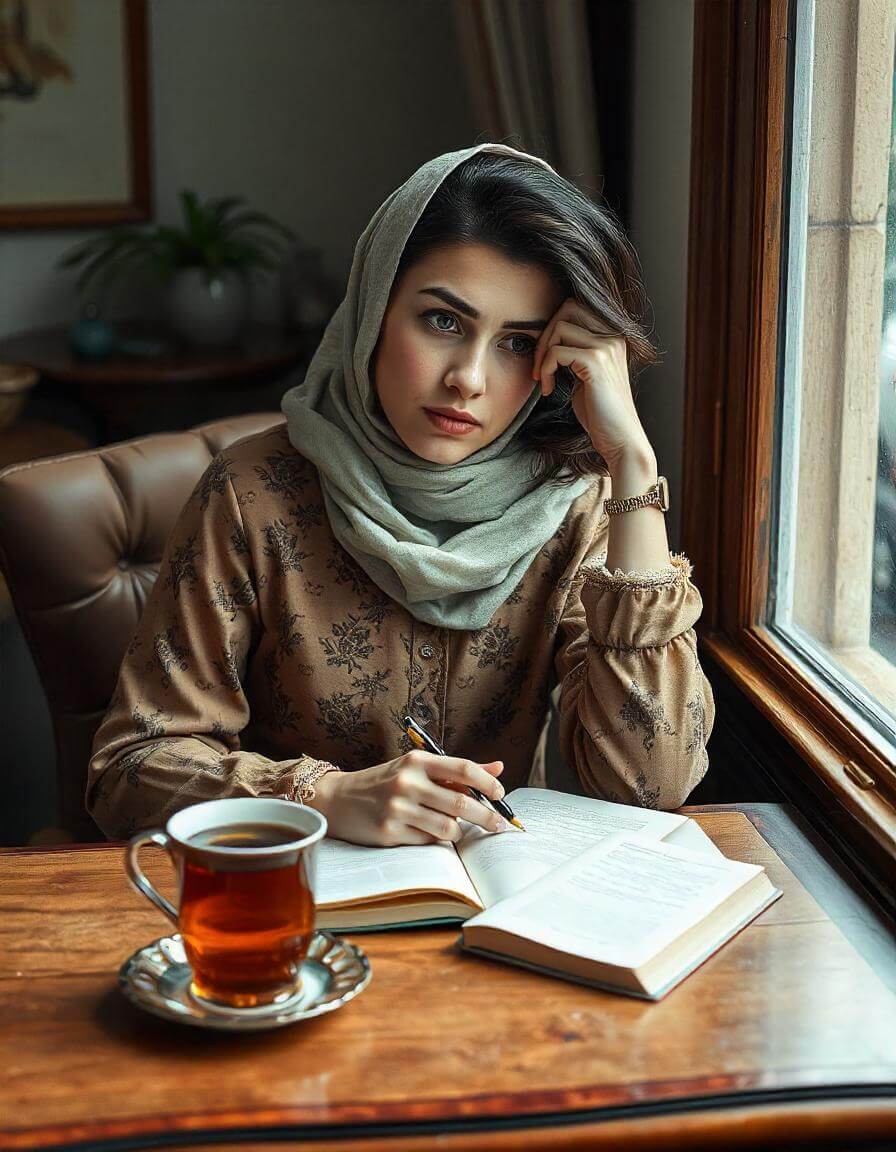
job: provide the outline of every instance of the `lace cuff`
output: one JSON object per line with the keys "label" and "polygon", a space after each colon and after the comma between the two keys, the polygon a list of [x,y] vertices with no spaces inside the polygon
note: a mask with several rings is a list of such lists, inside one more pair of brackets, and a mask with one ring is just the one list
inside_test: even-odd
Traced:
{"label": "lace cuff", "polygon": [[295,802],[304,804],[316,796],[315,784],[322,776],[332,771],[342,771],[339,767],[326,761],[320,760],[304,755],[293,775],[289,798]]}
{"label": "lace cuff", "polygon": [[655,569],[624,571],[618,568],[612,573],[605,565],[606,553],[602,553],[594,563],[580,565],[580,574],[583,580],[611,588],[650,588],[681,584],[690,578],[692,571],[691,563],[684,553],[671,553],[668,564]]}

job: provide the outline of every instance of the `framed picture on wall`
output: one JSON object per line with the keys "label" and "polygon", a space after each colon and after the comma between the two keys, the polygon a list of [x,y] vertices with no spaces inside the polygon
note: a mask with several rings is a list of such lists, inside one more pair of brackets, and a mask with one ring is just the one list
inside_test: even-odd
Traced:
{"label": "framed picture on wall", "polygon": [[0,0],[0,229],[93,226],[148,219],[151,212],[146,0]]}

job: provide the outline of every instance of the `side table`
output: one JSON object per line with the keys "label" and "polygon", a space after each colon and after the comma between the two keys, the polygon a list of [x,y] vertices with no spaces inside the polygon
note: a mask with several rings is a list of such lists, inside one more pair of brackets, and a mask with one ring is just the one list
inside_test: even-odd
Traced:
{"label": "side table", "polygon": [[[252,327],[236,346],[194,351],[166,340],[166,351],[159,355],[143,357],[119,354],[102,361],[81,360],[69,348],[65,325],[28,331],[0,340],[0,361],[28,364],[40,373],[40,380],[29,400],[28,413],[52,412],[54,404],[71,407],[73,401],[86,410],[96,427],[100,444],[155,432],[184,429],[212,419],[279,407],[279,398],[288,385],[286,374],[296,372],[299,378],[322,336],[322,329],[293,334],[271,326]],[[141,321],[115,321],[120,338],[147,340],[158,335]]]}

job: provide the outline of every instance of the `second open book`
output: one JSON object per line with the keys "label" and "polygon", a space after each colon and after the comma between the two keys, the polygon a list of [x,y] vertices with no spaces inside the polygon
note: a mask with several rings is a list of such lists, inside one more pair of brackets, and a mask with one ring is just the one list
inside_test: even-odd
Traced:
{"label": "second open book", "polygon": [[463,944],[471,950],[629,994],[657,1000],[780,895],[760,866],[728,860],[692,819],[680,814],[656,811],[543,789],[520,788],[506,797],[527,830],[491,834],[469,824],[458,844],[369,848],[331,839],[322,842],[318,859],[317,926],[341,931],[463,921]]}

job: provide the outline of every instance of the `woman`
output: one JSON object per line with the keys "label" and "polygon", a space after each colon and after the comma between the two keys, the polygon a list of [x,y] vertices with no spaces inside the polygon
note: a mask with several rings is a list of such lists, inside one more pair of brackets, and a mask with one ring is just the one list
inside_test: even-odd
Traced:
{"label": "woman", "polygon": [[[384,201],[357,242],[347,290],[301,383],[284,395],[287,424],[248,438],[215,457],[188,501],[166,545],[160,572],[124,660],[112,702],[95,739],[87,790],[87,807],[106,834],[125,837],[191,803],[225,796],[277,794],[320,808],[334,836],[364,844],[395,845],[458,838],[458,816],[497,832],[501,818],[466,792],[468,783],[493,798],[527,782],[552,687],[559,683],[559,746],[588,794],[626,803],[670,809],[681,805],[708,768],[705,745],[715,715],[711,691],[698,662],[693,626],[703,606],[686,557],[669,553],[657,482],[656,460],[632,400],[629,375],[656,358],[639,316],[645,303],[635,254],[615,220],[536,156],[489,142],[431,159]],[[414,749],[398,724],[408,711],[429,729],[450,755],[440,758]],[[645,497],[644,506],[603,507],[612,499]]]}

